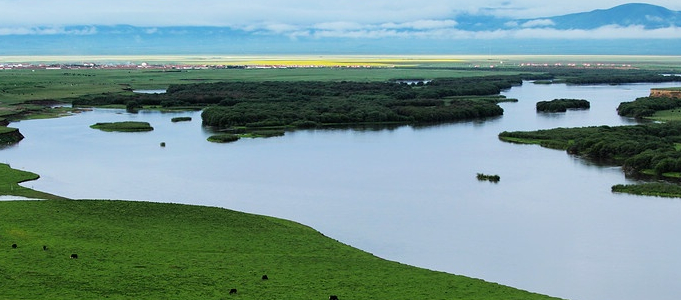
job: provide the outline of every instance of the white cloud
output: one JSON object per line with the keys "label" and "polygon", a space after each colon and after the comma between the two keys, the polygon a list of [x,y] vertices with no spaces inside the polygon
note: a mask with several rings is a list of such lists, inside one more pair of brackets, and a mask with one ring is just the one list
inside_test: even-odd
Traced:
{"label": "white cloud", "polygon": [[342,30],[356,30],[361,29],[365,26],[364,25],[354,22],[328,22],[324,23],[321,23],[315,24],[312,26],[314,29],[323,30],[329,30],[333,31]]}
{"label": "white cloud", "polygon": [[672,27],[656,29],[646,29],[642,26],[633,26],[623,27],[615,25],[610,25],[591,30],[560,30],[545,28],[526,29],[510,32],[509,37],[516,38],[529,38],[552,39],[643,39],[677,39],[681,38],[681,28],[677,27]]}
{"label": "white cloud", "polygon": [[67,29],[62,27],[8,27],[0,28],[0,36],[11,35],[92,35],[97,33],[97,29],[91,25],[87,27],[79,28],[71,28]]}
{"label": "white cloud", "polygon": [[509,21],[503,24],[505,25],[503,26],[508,27],[518,27],[519,25],[520,24],[516,21]]}
{"label": "white cloud", "polygon": [[555,24],[552,20],[548,19],[538,19],[534,20],[531,20],[526,22],[521,25],[521,27],[527,28],[540,27],[550,27],[555,25]]}
{"label": "white cloud", "polygon": [[402,29],[406,29],[423,30],[443,28],[454,27],[458,24],[455,20],[418,20],[414,21],[401,23],[386,23],[379,25],[384,28]]}
{"label": "white cloud", "polygon": [[454,27],[431,28],[424,30],[416,30],[412,28],[396,26],[371,25],[362,27],[337,26],[339,27],[326,26],[312,27],[285,33],[282,33],[292,38],[343,38],[366,39],[396,38],[433,39],[514,39],[585,39],[593,40],[600,39],[681,39],[681,28],[673,27],[649,30],[641,26],[635,26],[623,27],[615,25],[606,26],[591,30],[561,30],[553,28],[528,28],[502,29],[490,31],[471,31],[461,30]]}

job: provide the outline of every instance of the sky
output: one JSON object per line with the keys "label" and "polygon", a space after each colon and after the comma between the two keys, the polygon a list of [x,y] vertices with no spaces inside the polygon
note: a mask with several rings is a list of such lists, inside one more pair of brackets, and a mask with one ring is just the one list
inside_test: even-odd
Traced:
{"label": "sky", "polygon": [[[521,24],[510,24],[500,29],[476,31],[462,29],[460,15],[467,14],[524,19],[548,17],[608,8],[631,2],[614,0],[581,0],[559,1],[533,0],[430,0],[426,1],[404,0],[350,0],[340,1],[294,0],[283,1],[275,0],[131,0],[102,1],[88,0],[0,0],[0,44],[3,36],[92,35],[98,34],[98,26],[128,25],[146,28],[148,34],[171,34],[167,27],[196,26],[223,27],[255,36],[262,35],[283,37],[292,41],[336,38],[373,40],[384,39],[477,39],[486,40],[510,38],[577,39],[593,39],[619,37],[657,39],[681,39],[681,27],[648,30],[634,26],[623,28],[610,26],[591,30],[579,30],[563,31],[546,27],[545,19]],[[681,11],[681,0],[651,0],[646,3]]]}
{"label": "sky", "polygon": [[[326,26],[335,28],[341,26],[352,27],[381,24],[393,24],[397,26],[438,26],[438,22],[455,22],[456,16],[462,13],[484,14],[517,18],[529,18],[546,17],[613,7],[629,2],[614,0],[581,0],[559,1],[531,0],[431,0],[425,1],[403,0],[350,0],[340,1],[294,0],[283,1],[273,0],[127,0],[105,1],[82,0],[0,0],[0,28],[46,26],[55,27],[73,25],[128,25],[148,27],[177,26],[225,26],[238,28],[261,27],[269,26],[273,30],[289,30],[293,27]],[[646,3],[662,6],[672,10],[681,10],[681,0],[654,0]]]}

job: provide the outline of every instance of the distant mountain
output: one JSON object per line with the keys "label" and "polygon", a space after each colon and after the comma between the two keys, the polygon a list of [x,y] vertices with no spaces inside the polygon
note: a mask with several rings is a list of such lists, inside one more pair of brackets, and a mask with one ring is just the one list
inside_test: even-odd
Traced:
{"label": "distant mountain", "polygon": [[588,12],[570,14],[566,15],[544,18],[517,20],[518,24],[535,24],[540,27],[548,27],[565,30],[570,29],[579,29],[588,30],[610,25],[615,25],[623,27],[634,26],[641,26],[647,29],[654,29],[670,27],[674,26],[681,27],[681,12],[677,11],[673,11],[663,7],[654,5],[639,3],[631,3],[618,6],[608,9],[601,9]]}
{"label": "distant mountain", "polygon": [[[460,14],[444,20],[428,20],[399,24],[358,24],[359,28],[354,30],[321,28],[313,25],[266,27],[170,26],[164,27],[141,27],[126,25],[107,26],[92,24],[62,27],[0,28],[0,55],[86,55],[109,54],[115,55],[158,54],[616,54],[681,55],[681,39],[676,28],[681,28],[681,12],[650,4],[630,3],[607,9],[549,17],[526,19],[503,18],[490,15]],[[658,30],[670,27],[674,30]]]}
{"label": "distant mountain", "polygon": [[456,17],[459,28],[471,31],[490,31],[517,28],[550,28],[562,30],[569,30],[573,29],[588,30],[614,25],[622,27],[635,26],[641,26],[646,29],[655,29],[671,27],[681,27],[681,12],[654,5],[639,3],[630,3],[607,9],[601,9],[588,12],[576,13],[558,16],[527,19],[520,19],[502,18],[486,15],[463,14]]}

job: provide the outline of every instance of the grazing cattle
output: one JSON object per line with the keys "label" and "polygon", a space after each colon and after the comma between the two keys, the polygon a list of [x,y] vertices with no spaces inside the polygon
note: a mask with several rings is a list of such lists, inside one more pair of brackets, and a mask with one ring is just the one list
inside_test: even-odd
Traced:
{"label": "grazing cattle", "polygon": [[229,294],[236,294],[237,293],[237,289],[233,288],[231,290],[230,288]]}
{"label": "grazing cattle", "polygon": [[75,259],[79,258],[78,257],[78,255],[76,254],[71,254],[70,258]]}
{"label": "grazing cattle", "polygon": [[338,297],[335,295],[330,295],[329,298],[329,300],[338,300]]}
{"label": "grazing cattle", "polygon": [[45,250],[47,250],[47,246],[43,245],[42,249]]}
{"label": "grazing cattle", "polygon": [[268,280],[269,279],[267,275],[263,275],[262,278],[262,280]]}
{"label": "grazing cattle", "polygon": [[18,247],[17,244],[12,244],[12,248],[16,249]]}

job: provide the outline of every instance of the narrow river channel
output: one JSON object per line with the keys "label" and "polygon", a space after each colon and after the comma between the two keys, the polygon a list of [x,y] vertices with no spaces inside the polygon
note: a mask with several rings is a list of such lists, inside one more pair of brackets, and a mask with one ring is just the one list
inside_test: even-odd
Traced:
{"label": "narrow river channel", "polygon": [[[526,82],[503,93],[521,101],[502,104],[504,115],[498,118],[418,128],[406,126],[391,129],[335,130],[305,130],[288,132],[284,137],[242,140],[228,144],[216,144],[205,141],[211,133],[201,126],[200,112],[170,113],[148,112],[129,114],[123,111],[99,109],[64,118],[13,123],[26,137],[20,144],[0,150],[1,162],[40,174],[42,179],[24,184],[36,189],[76,199],[123,199],[208,205],[285,218],[306,224],[331,237],[381,257],[421,267],[474,277],[539,293],[576,300],[676,299],[681,293],[681,238],[676,231],[681,225],[681,199],[646,197],[610,193],[611,185],[630,182],[617,167],[597,165],[561,151],[501,142],[496,136],[502,131],[597,125],[631,124],[635,121],[617,116],[615,109],[619,103],[648,95],[650,87],[669,86],[664,84],[603,85],[593,86],[537,85]],[[592,109],[556,114],[536,114],[535,102],[560,98],[576,98],[590,100]],[[94,123],[128,120],[149,121],[156,130],[145,133],[109,133],[88,128]],[[502,178],[498,184],[477,181],[475,173],[498,174]],[[192,116],[192,122],[171,123],[171,117]]]}

